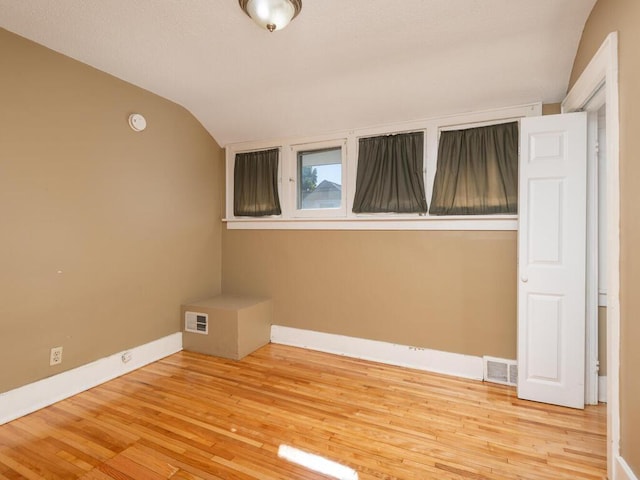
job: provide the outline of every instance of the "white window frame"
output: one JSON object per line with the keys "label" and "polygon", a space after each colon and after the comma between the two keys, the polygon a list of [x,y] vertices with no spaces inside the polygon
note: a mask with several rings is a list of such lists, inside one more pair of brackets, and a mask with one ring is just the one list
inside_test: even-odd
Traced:
{"label": "white window frame", "polygon": [[[436,216],[412,214],[356,214],[352,212],[357,168],[358,142],[359,138],[419,131],[425,131],[424,169],[426,201],[430,205],[436,169],[439,134],[443,130],[469,128],[473,126],[503,123],[528,116],[539,116],[543,113],[541,102],[517,106],[387,125],[317,136],[279,139],[226,145],[226,216],[223,220],[229,229],[360,230],[493,230],[516,231],[518,226],[518,215],[466,215]],[[310,215],[298,213],[295,183],[288,180],[297,178],[297,150],[311,150],[320,145],[337,145],[344,141],[343,154],[343,190],[345,210],[343,215],[335,215],[334,209],[319,209]],[[280,148],[278,185],[282,214],[278,216],[251,218],[233,216],[233,178],[236,153]]]}
{"label": "white window frame", "polygon": [[[288,193],[290,201],[294,208],[292,216],[295,218],[327,218],[346,217],[347,213],[347,147],[347,138],[332,140],[320,142],[298,144],[290,146],[291,161],[289,161],[289,178],[288,176],[289,189]],[[299,152],[307,152],[317,150],[329,149],[332,148],[341,148],[341,206],[336,208],[303,209],[298,207],[298,156]]]}

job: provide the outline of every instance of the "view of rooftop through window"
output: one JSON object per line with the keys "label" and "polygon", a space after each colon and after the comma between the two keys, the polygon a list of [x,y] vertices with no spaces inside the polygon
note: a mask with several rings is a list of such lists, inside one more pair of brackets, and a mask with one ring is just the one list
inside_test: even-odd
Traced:
{"label": "view of rooftop through window", "polygon": [[298,178],[297,205],[299,209],[311,209],[340,208],[342,200],[342,147],[336,147],[327,149],[308,151],[302,151],[298,153]]}

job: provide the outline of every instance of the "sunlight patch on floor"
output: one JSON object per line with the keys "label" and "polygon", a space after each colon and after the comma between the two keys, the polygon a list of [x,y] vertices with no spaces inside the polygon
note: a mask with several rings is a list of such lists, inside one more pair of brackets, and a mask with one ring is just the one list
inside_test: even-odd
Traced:
{"label": "sunlight patch on floor", "polygon": [[321,456],[305,452],[287,445],[280,445],[278,451],[278,456],[291,462],[302,466],[313,471],[326,475],[339,480],[358,480],[358,475],[356,471],[342,464],[332,461]]}

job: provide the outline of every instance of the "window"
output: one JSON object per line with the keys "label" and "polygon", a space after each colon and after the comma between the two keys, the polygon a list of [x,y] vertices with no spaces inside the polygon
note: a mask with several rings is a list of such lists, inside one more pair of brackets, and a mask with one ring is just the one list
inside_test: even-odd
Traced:
{"label": "window", "polygon": [[[385,125],[350,131],[346,130],[301,138],[287,138],[226,145],[226,221],[228,229],[407,230],[517,230],[517,181],[518,118],[541,115],[541,104],[529,104],[505,108]],[[492,142],[481,140],[470,143],[463,137],[503,138],[488,156],[479,152]],[[470,160],[459,154],[444,154],[442,150],[448,143],[450,152],[474,150]]]}
{"label": "window", "polygon": [[517,213],[518,179],[518,122],[509,123],[441,132],[438,150],[437,167],[431,203],[430,214],[437,215],[466,215],[513,214]]}
{"label": "window", "polygon": [[294,169],[291,176],[295,179],[291,193],[292,199],[295,198],[295,217],[334,217],[346,215],[346,193],[344,188],[345,152],[345,144],[343,140],[299,145],[292,147],[292,154],[295,159]]}
{"label": "window", "polygon": [[342,204],[342,149],[339,147],[322,150],[300,151],[297,155],[297,171],[298,175],[297,190],[297,208],[302,210],[323,208],[340,208]]}
{"label": "window", "polygon": [[234,170],[234,216],[250,216],[254,217],[276,215],[281,215],[281,210],[278,192],[278,165],[279,149],[249,152],[236,154]]}
{"label": "window", "polygon": [[355,197],[353,207],[353,213],[427,213],[427,207],[424,184],[424,168],[423,164],[424,136],[423,132],[401,134],[363,138],[359,139],[359,147]]}

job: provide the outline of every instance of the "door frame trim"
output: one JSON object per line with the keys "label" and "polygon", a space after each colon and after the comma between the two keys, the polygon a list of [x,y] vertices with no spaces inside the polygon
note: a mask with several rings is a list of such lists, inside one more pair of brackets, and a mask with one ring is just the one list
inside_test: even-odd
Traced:
{"label": "door frame trim", "polygon": [[[598,255],[588,255],[586,267],[586,318],[585,357],[586,361],[585,370],[585,405],[598,405],[598,368],[599,352],[598,335],[599,293],[598,289],[600,248],[599,243],[599,228],[600,224],[599,209],[598,148],[598,110],[606,104],[603,86],[597,95],[591,99],[585,109],[588,113],[587,138],[587,231],[587,251],[598,252]],[[592,110],[592,106],[597,108]]]}
{"label": "door frame trim", "polygon": [[607,37],[567,95],[562,104],[562,112],[582,111],[601,87],[605,85],[606,105],[606,130],[607,144],[606,149],[607,221],[606,225],[607,247],[607,404],[607,463],[609,479],[616,480],[614,462],[620,455],[619,443],[620,439],[619,360],[620,350],[620,303],[619,299],[620,281],[620,202],[619,179],[619,96],[618,73],[618,32],[612,32]]}

